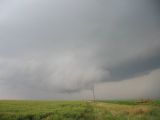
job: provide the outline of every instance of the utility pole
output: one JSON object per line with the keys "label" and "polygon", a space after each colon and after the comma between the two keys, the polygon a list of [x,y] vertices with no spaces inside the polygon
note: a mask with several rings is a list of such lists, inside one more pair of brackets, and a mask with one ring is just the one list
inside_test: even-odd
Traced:
{"label": "utility pole", "polygon": [[95,104],[95,95],[94,84],[92,89],[93,97],[93,101]]}
{"label": "utility pole", "polygon": [[96,120],[96,110],[95,97],[95,88],[93,87],[95,87],[93,83],[92,94],[93,92],[93,108],[94,112],[93,110],[94,118],[92,119]]}

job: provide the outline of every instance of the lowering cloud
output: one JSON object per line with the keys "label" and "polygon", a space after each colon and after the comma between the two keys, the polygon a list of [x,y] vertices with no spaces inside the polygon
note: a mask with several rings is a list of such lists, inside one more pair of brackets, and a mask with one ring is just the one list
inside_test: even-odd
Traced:
{"label": "lowering cloud", "polygon": [[[155,77],[159,73],[158,69],[160,69],[160,25],[159,2],[155,0],[124,0],[120,1],[116,0],[79,0],[51,0],[44,1],[40,0],[13,0],[15,1],[6,0],[4,1],[0,1],[0,98],[26,98],[30,99],[47,98],[71,99],[82,98],[86,95],[89,98],[88,90],[97,85],[97,90],[100,99],[103,96],[109,99],[109,96],[102,94],[101,90],[106,91],[109,83],[110,93],[114,93],[110,98],[116,98],[117,95],[113,96],[116,89],[115,86],[121,86],[126,84],[131,85],[128,81],[133,81],[135,85],[141,83],[145,85],[146,81],[139,80],[143,76],[148,76],[146,80],[150,79],[150,84],[145,86],[143,90],[138,89],[140,94],[139,96],[136,91],[128,91],[128,96],[123,96],[126,98],[132,97],[129,94],[134,94],[134,97],[140,96],[145,97],[159,97],[158,92],[151,89],[155,87],[159,90],[157,85],[160,81]],[[116,91],[120,94],[124,91],[123,89]],[[75,93],[81,93],[81,97],[77,97]],[[147,94],[139,91],[148,91]],[[105,88],[101,83],[107,84]],[[156,82],[150,78],[156,79]],[[70,96],[66,93],[72,93]],[[152,74],[157,70],[156,74]]]}

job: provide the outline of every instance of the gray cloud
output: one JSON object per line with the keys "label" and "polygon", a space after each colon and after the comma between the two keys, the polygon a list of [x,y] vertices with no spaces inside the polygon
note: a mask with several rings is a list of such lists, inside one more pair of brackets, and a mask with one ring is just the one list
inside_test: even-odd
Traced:
{"label": "gray cloud", "polygon": [[121,80],[129,78],[134,77],[141,75],[147,74],[149,73],[153,70],[160,68],[160,55],[159,50],[160,52],[160,46],[157,47],[159,48],[154,48],[154,50],[146,51],[146,53],[141,54],[134,58],[130,60],[122,62],[123,63],[114,66],[110,68],[111,78],[111,80]]}
{"label": "gray cloud", "polygon": [[96,93],[96,98],[99,99],[134,99],[150,98],[159,98],[159,95],[160,87],[158,87],[160,84],[159,78],[160,74],[160,69],[157,69],[146,75],[143,75],[135,78],[131,78],[127,80],[123,80],[123,81],[101,83],[97,85],[95,89]]}
{"label": "gray cloud", "polygon": [[1,1],[0,10],[0,88],[7,91],[8,96],[14,93],[15,96],[19,98],[51,98],[55,95],[60,98],[64,98],[67,96],[63,93],[70,93],[86,91],[91,89],[93,85],[103,82],[108,82],[119,81],[134,78],[148,74],[153,71],[160,68],[160,39],[160,24],[159,22],[160,18],[158,6],[160,5],[158,1],[143,0],[139,1],[125,0],[120,1],[116,0],[99,0],[101,1],[91,0],[86,1],[84,0],[79,1],[71,0],[66,1],[62,0],[45,1],[39,0],[29,0],[25,1],[17,0],[12,1],[8,0],[4,1]]}

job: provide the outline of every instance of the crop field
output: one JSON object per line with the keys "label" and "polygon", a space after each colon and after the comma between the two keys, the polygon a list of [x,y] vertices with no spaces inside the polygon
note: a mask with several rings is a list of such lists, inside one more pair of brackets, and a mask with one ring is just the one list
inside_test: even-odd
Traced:
{"label": "crop field", "polygon": [[0,103],[0,120],[159,120],[160,118],[160,100],[140,102],[134,101],[97,101],[94,103],[91,101],[39,101],[35,101],[15,100],[1,100]]}

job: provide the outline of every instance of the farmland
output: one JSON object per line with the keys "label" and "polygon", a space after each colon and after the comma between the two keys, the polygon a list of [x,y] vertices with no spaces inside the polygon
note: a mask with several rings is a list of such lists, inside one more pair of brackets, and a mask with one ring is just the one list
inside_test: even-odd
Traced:
{"label": "farmland", "polygon": [[44,101],[36,100],[38,101],[32,100],[1,100],[0,103],[0,120],[159,120],[160,116],[160,100],[151,101],[142,103],[141,102],[131,101],[96,101],[96,103],[85,101]]}

